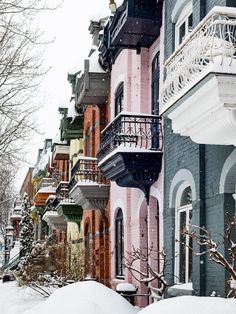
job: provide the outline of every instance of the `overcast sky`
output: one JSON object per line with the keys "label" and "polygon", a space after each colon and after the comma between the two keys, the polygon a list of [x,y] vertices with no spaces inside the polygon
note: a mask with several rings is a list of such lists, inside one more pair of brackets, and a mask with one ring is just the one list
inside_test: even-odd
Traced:
{"label": "overcast sky", "polygon": [[[27,148],[28,154],[26,157],[29,162],[28,164],[22,164],[21,169],[18,173],[16,183],[17,190],[20,188],[29,166],[34,166],[36,159],[38,149],[42,147],[44,138],[53,138],[58,130],[60,117],[58,113],[58,107],[70,101],[71,91],[70,86],[67,80],[67,74],[70,69],[77,67],[82,66],[91,46],[92,40],[88,30],[89,22],[92,18],[102,17],[109,15],[109,0],[88,0],[84,1],[78,0],[64,0],[62,7],[53,12],[46,13],[41,20],[45,32],[48,38],[55,38],[55,41],[47,47],[45,54],[45,66],[52,68],[45,78],[41,87],[40,92],[41,96],[39,102],[41,108],[37,114],[37,121],[39,126],[39,130],[43,135],[35,135],[31,142]],[[118,0],[117,4],[123,1]]]}

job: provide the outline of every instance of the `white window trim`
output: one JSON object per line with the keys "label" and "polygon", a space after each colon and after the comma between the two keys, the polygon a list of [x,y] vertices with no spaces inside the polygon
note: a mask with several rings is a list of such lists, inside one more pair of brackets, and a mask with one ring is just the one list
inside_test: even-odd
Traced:
{"label": "white window trim", "polygon": [[[179,40],[179,33],[180,27],[185,21],[187,26],[187,24],[189,16],[191,15],[193,10],[192,7],[192,2],[189,2],[183,9],[178,18],[175,25],[175,48],[176,48],[180,45]],[[185,37],[187,36],[189,31],[188,28],[188,27],[186,27],[185,30]]]}
{"label": "white window trim", "polygon": [[[176,238],[175,247],[175,260],[174,267],[175,283],[178,284],[180,283],[179,278],[179,271],[180,269],[179,264],[180,251],[179,253],[180,245],[179,241],[180,239],[179,235],[180,225],[179,227],[180,221],[179,216],[180,212],[186,211],[186,221],[189,222],[189,214],[191,210],[192,212],[192,204],[187,205],[183,206],[180,206],[181,197],[184,190],[189,186],[190,186],[188,182],[183,182],[179,188],[177,192],[176,198],[175,215],[175,240]],[[183,283],[188,283],[189,263],[189,251],[188,246],[185,249],[186,250],[185,255],[186,253],[185,266],[185,282]],[[186,241],[187,245],[188,245],[190,240],[189,236],[186,235]],[[186,228],[188,231],[189,226],[190,225],[186,224]]]}

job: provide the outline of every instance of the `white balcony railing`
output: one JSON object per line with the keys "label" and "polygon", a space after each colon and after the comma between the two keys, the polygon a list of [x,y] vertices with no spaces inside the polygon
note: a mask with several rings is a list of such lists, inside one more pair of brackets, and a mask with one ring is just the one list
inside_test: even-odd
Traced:
{"label": "white balcony railing", "polygon": [[236,74],[236,8],[218,7],[214,7],[202,21],[198,25],[176,50],[167,60],[165,64],[166,74],[166,78],[163,87],[163,91],[161,99],[162,105],[161,111],[164,112],[210,72],[219,73],[225,73]]}

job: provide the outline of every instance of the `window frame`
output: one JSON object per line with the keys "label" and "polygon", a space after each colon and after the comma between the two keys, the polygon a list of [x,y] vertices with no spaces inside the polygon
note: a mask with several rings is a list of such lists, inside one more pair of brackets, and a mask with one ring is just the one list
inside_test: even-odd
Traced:
{"label": "window frame", "polygon": [[90,150],[91,147],[90,144],[91,140],[91,136],[90,127],[88,127],[85,132],[85,156],[91,157],[90,156],[91,152],[91,148]]}
{"label": "window frame", "polygon": [[151,69],[151,97],[151,113],[155,115],[159,115],[159,101],[160,81],[160,51],[157,51],[155,55],[152,60]]}
{"label": "window frame", "polygon": [[185,235],[184,242],[185,242],[184,246],[185,252],[184,250],[185,256],[185,266],[184,264],[185,269],[184,280],[181,280],[180,272],[181,266],[180,267],[181,259],[180,253],[181,249],[181,243],[180,225],[181,221],[180,217],[181,213],[185,213],[185,227],[188,232],[191,223],[192,209],[192,203],[181,206],[181,198],[185,190],[189,187],[191,188],[188,183],[184,183],[179,189],[177,193],[176,201],[175,220],[175,240],[176,238],[175,245],[175,263],[174,267],[175,281],[176,284],[183,284],[192,282],[191,279],[192,272],[189,272],[190,268],[190,262],[192,265],[192,257],[190,261],[190,254],[192,245],[190,243],[191,240],[189,235]]}
{"label": "window frame", "polygon": [[91,227],[89,223],[87,223],[85,227],[84,243],[85,247],[85,271],[86,275],[91,275],[92,277],[93,265],[93,259],[92,242],[92,238]]}
{"label": "window frame", "polygon": [[115,93],[115,116],[119,115],[118,114],[124,110],[124,84],[122,81],[118,86]]}
{"label": "window frame", "polygon": [[123,264],[124,252],[124,223],[123,212],[121,208],[119,208],[116,215],[115,220],[115,277],[117,278],[124,279],[124,268]]}
{"label": "window frame", "polygon": [[[192,2],[189,2],[183,9],[177,20],[175,24],[175,48],[177,48],[183,41],[190,32],[191,30],[189,29],[193,27],[193,25],[189,26],[189,18],[193,13],[193,11]],[[181,41],[180,40],[180,29],[183,25],[185,22],[185,33]]]}

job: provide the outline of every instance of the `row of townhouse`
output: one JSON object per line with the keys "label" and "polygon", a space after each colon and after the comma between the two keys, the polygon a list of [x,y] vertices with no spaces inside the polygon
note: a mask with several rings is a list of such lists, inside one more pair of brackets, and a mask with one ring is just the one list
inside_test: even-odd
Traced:
{"label": "row of townhouse", "polygon": [[[235,76],[236,68],[236,3],[231,0],[123,0],[118,7],[114,1],[110,1],[111,17],[90,21],[89,29],[93,43],[91,50],[84,63],[84,68],[67,75],[72,88],[72,96],[68,107],[59,109],[61,113],[60,138],[52,143],[52,157],[48,173],[53,182],[44,178],[45,184],[36,191],[34,202],[36,208],[41,207],[40,218],[52,229],[56,229],[61,238],[71,242],[82,241],[84,245],[86,265],[85,276],[96,279],[115,289],[121,283],[132,283],[135,287],[136,303],[143,306],[147,303],[148,284],[140,283],[140,273],[134,277],[124,264],[124,258],[137,247],[146,253],[148,247],[160,251],[164,248],[168,262],[165,266],[165,278],[169,285],[167,296],[173,296],[185,294],[211,295],[214,290],[216,295],[226,296],[229,286],[229,275],[223,268],[209,260],[206,255],[194,256],[192,251],[202,250],[187,235],[183,236],[182,231],[192,225],[209,228],[219,241],[221,236],[225,234],[226,223],[225,213],[235,214],[236,156]],[[153,252],[154,257],[150,264],[152,270],[160,272],[164,265]],[[138,259],[135,264],[135,269],[141,272],[147,272],[146,262]],[[227,255],[227,248],[223,247],[221,252]],[[151,287],[157,287],[155,280]]]}

